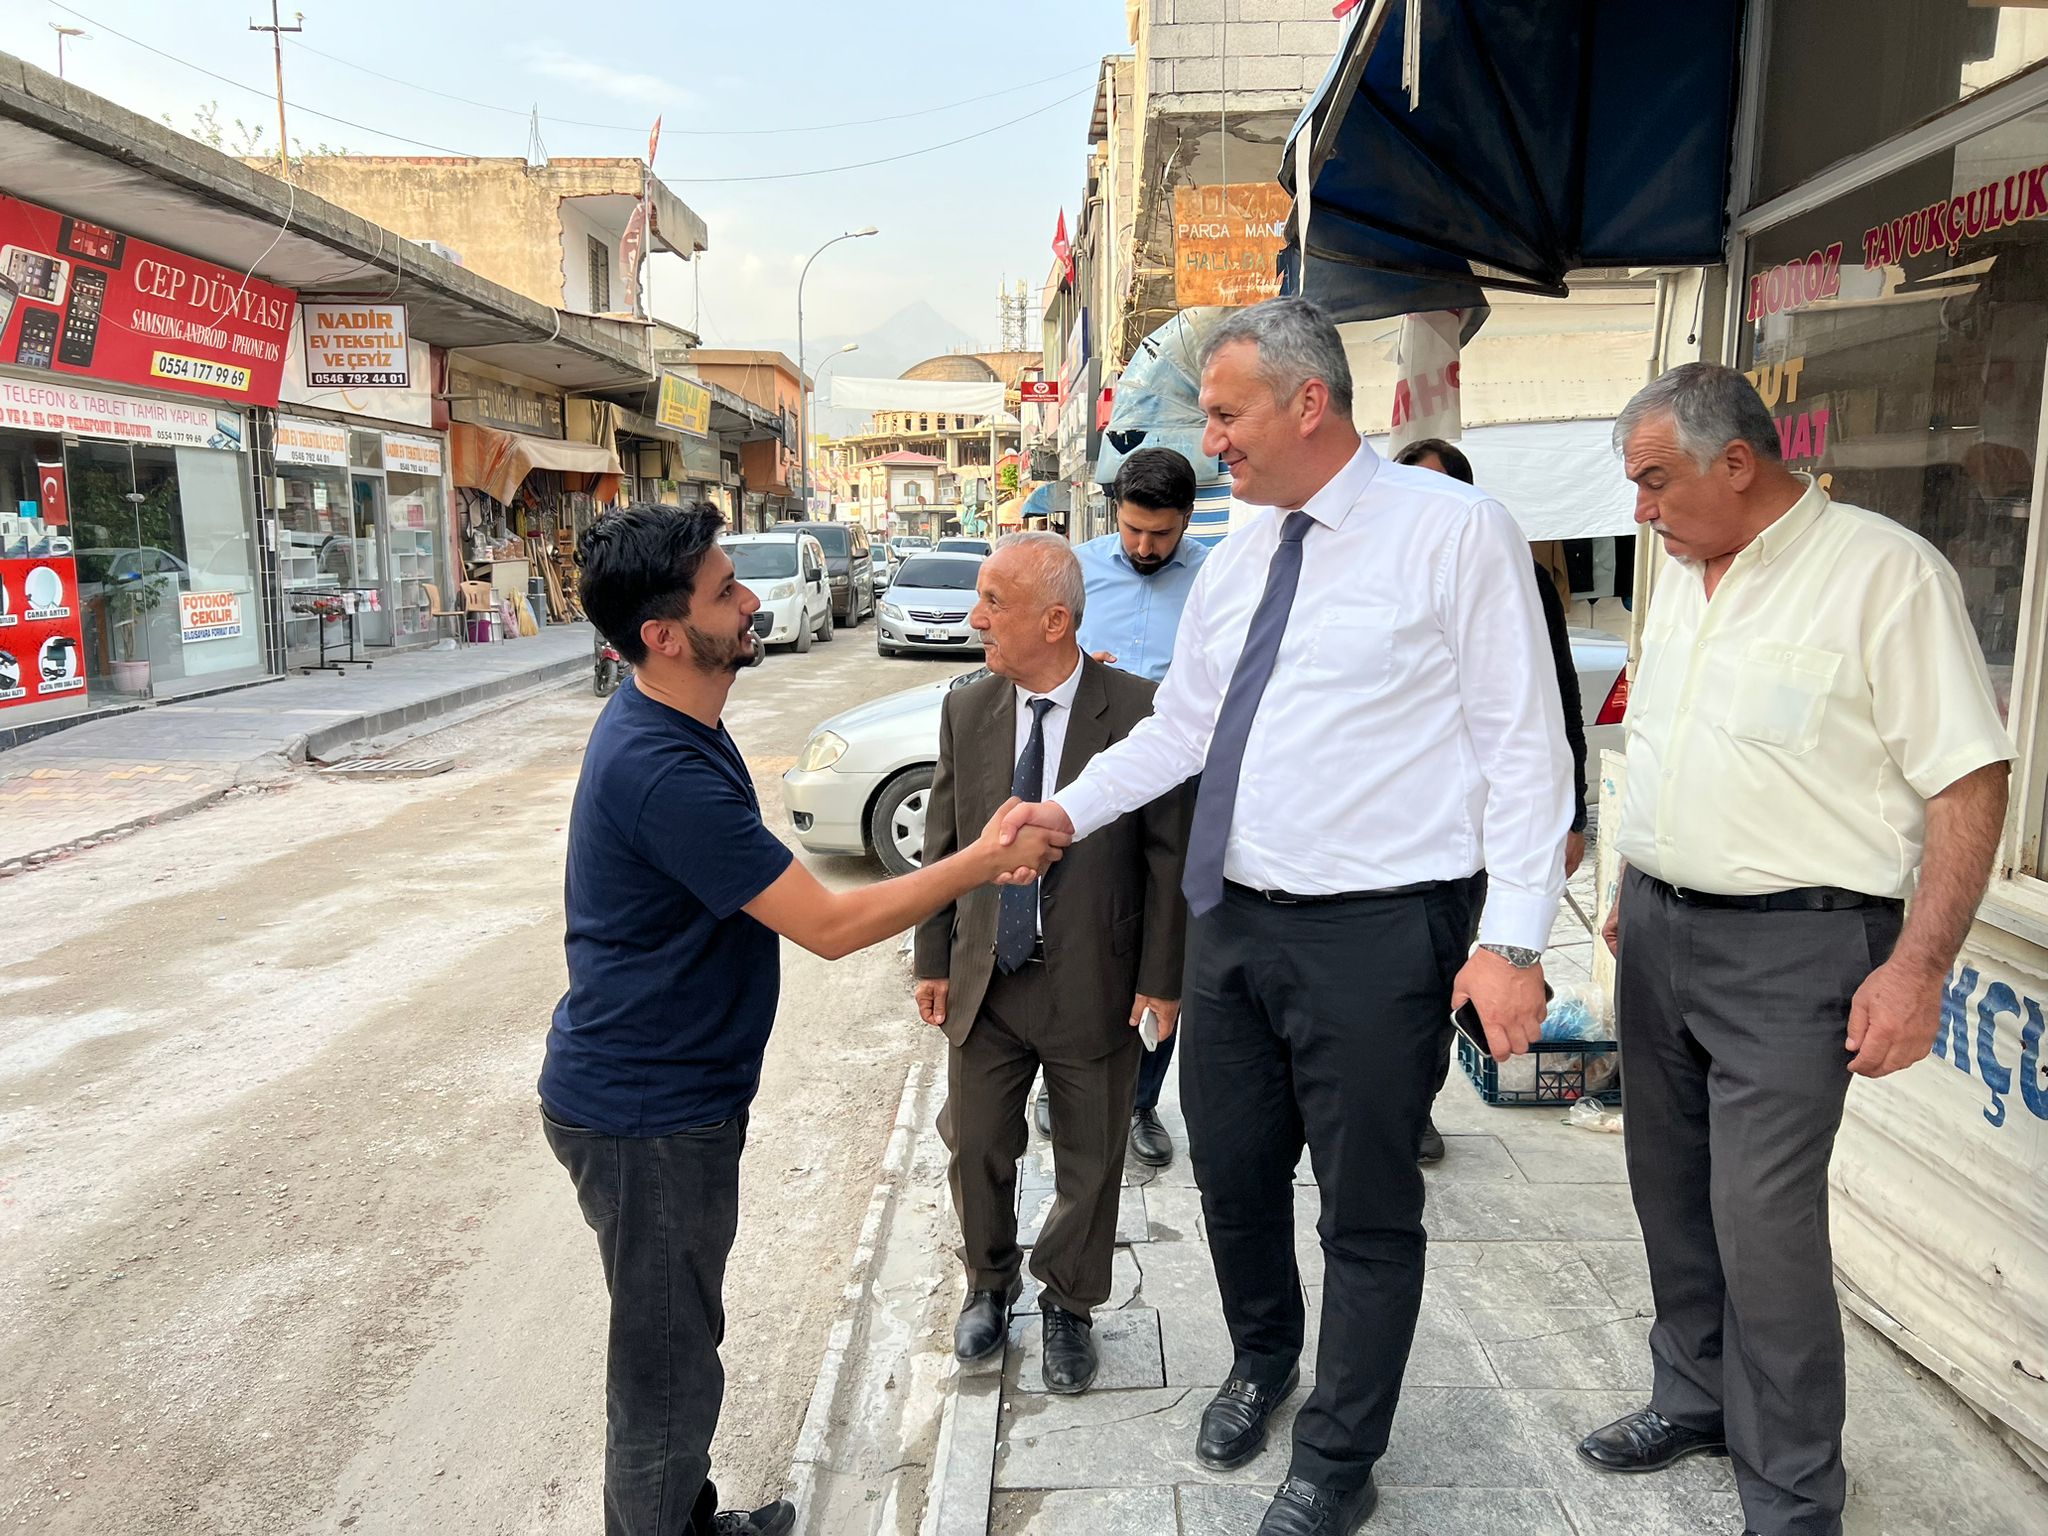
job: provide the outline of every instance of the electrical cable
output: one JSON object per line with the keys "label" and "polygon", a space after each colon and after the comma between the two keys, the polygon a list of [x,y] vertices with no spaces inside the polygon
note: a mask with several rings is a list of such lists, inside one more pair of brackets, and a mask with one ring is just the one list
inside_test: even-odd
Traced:
{"label": "electrical cable", "polygon": [[[664,135],[699,137],[731,137],[803,134],[901,121],[974,105],[1096,68],[1095,64],[1084,64],[998,90],[915,110],[867,118],[789,127],[716,129],[663,126]],[[365,66],[313,47],[296,38],[285,39],[290,46],[367,75],[460,104],[524,118],[534,115],[529,109],[510,108],[450,93]],[[640,133],[646,129],[644,124],[606,123],[538,114],[544,122],[599,130]]]}

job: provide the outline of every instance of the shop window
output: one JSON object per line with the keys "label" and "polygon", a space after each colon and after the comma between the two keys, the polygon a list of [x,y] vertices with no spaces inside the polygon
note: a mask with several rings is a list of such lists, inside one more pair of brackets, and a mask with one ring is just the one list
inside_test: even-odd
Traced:
{"label": "shop window", "polygon": [[1755,201],[1761,202],[1782,193],[1839,160],[1886,139],[2048,56],[2048,13],[2034,0],[2003,4],[1988,0],[1780,0],[1771,6]]}

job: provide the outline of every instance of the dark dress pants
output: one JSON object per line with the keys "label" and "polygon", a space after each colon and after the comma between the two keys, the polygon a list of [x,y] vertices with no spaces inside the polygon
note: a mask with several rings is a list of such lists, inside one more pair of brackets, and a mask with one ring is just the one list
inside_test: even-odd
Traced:
{"label": "dark dress pants", "polygon": [[[1014,974],[994,976],[973,1027],[948,1053],[948,1096],[937,1125],[950,1154],[949,1180],[963,1237],[960,1253],[970,1290],[1004,1291],[1018,1277],[1017,1166],[1027,1147],[1026,1107],[1033,1079],[1042,1066],[1052,1114],[1055,1191],[1053,1205],[1032,1250],[1031,1268],[1051,1302],[1084,1318],[1109,1298],[1117,1217],[1140,1043],[1124,1023],[1107,1051],[1074,1047],[1075,1038],[1097,1043],[1107,1032],[1061,1022],[1061,1008],[1105,1006],[1100,999],[1056,998],[1044,962],[1031,962]],[[1121,1024],[1128,1018],[1126,1002],[1106,1004]]]}
{"label": "dark dress pants", "polygon": [[580,1208],[597,1241],[610,1301],[604,1503],[606,1536],[710,1536],[718,1494],[709,1478],[710,1448],[722,1405],[723,1276],[737,1226],[739,1161],[745,1138],[746,1116],[664,1137],[619,1138],[563,1124],[542,1112],[546,1140],[573,1180]]}
{"label": "dark dress pants", "polygon": [[1304,1343],[1304,1301],[1294,1248],[1294,1169],[1307,1145],[1320,1195],[1318,1232],[1324,1257],[1323,1313],[1314,1390],[1296,1418],[1291,1475],[1347,1492],[1362,1486],[1385,1449],[1419,1312],[1424,1273],[1423,1182],[1414,1151],[1442,1058],[1442,1026],[1470,935],[1470,886],[1457,880],[1420,893],[1309,905],[1277,905],[1232,885],[1219,906],[1191,923],[1181,1092],[1194,1168],[1234,1355],[1232,1373],[1264,1386],[1277,1387],[1297,1361]]}
{"label": "dark dress pants", "polygon": [[1690,906],[1631,869],[1620,900],[1617,1017],[1626,1086],[1626,1152],[1633,1197],[1644,1236],[1655,1304],[1652,1406],[1689,1429],[1725,1429],[1749,1526],[1764,1536],[1839,1536],[1846,1488],[1840,1447],[1845,1408],[1844,1340],[1833,1283],[1827,1170],[1850,1079],[1845,1039],[1851,998],[1870,972],[1888,957],[1902,925],[1897,906],[1757,913]]}
{"label": "dark dress pants", "polygon": [[1163,1092],[1179,1034],[1178,1027],[1174,1034],[1168,1036],[1160,1042],[1156,1050],[1144,1053],[1139,1065],[1133,1110],[1156,1110]]}

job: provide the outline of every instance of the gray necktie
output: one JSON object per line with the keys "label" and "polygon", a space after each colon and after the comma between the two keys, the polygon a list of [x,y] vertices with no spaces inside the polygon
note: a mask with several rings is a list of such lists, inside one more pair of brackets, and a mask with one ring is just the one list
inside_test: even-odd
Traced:
{"label": "gray necktie", "polygon": [[[999,970],[1009,975],[1028,963],[1038,938],[1039,891],[1036,884],[1004,887],[1001,892],[995,956]],[[1055,701],[1040,696],[1027,702],[1034,716],[1025,747],[1017,760],[1013,775],[1012,793],[1028,804],[1042,801],[1046,750],[1044,721]]]}
{"label": "gray necktie", "polygon": [[1233,673],[1220,710],[1202,774],[1186,855],[1182,887],[1192,913],[1199,916],[1218,906],[1223,896],[1225,856],[1248,736],[1272,674],[1298,584],[1303,554],[1303,539],[1313,519],[1298,510],[1286,516],[1269,568],[1265,589],[1249,623],[1244,647]]}

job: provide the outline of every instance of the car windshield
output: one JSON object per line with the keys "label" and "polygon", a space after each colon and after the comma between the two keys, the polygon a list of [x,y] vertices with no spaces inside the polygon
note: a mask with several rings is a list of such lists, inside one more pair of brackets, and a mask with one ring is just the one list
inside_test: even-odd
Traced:
{"label": "car windshield", "polygon": [[933,556],[915,556],[905,561],[898,571],[895,586],[910,589],[920,588],[937,590],[974,592],[981,564],[979,560]]}
{"label": "car windshield", "polygon": [[986,554],[990,552],[990,547],[987,541],[961,538],[941,540],[937,548],[943,552],[947,551]]}
{"label": "car windshield", "polygon": [[845,525],[827,525],[815,525],[806,530],[814,535],[828,554],[843,557],[849,553],[849,528]]}
{"label": "car windshield", "polygon": [[794,541],[779,540],[754,543],[729,542],[725,547],[733,562],[736,576],[743,580],[791,577],[797,573],[797,547]]}

